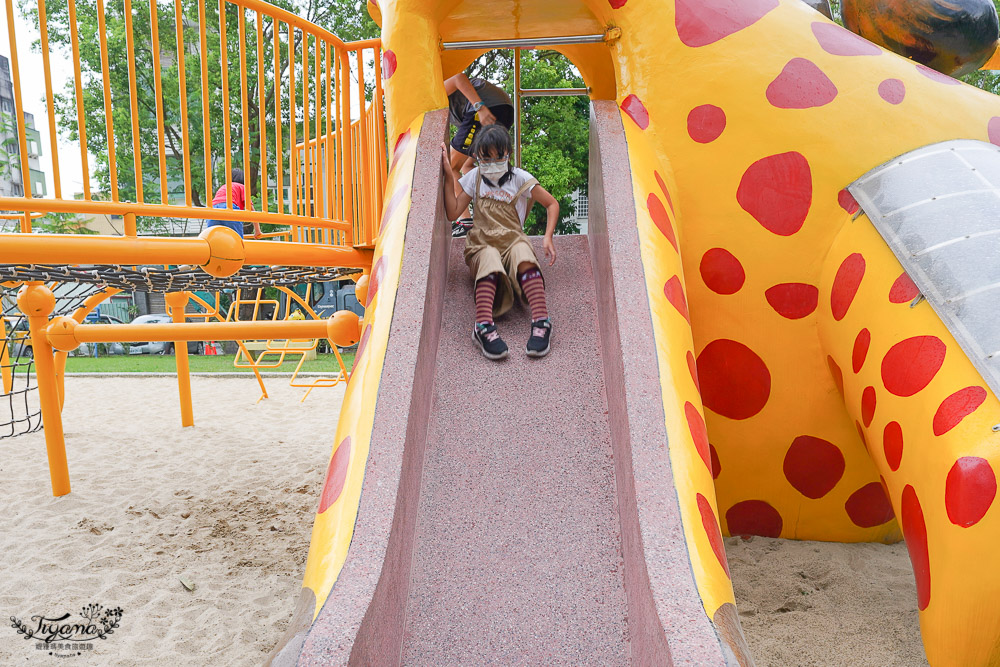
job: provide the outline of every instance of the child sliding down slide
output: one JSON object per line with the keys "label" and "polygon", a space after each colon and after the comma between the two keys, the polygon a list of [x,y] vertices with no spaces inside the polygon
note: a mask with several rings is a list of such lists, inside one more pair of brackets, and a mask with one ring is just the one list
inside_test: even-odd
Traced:
{"label": "child sliding down slide", "polygon": [[533,200],[547,208],[547,224],[542,246],[551,266],[556,261],[556,254],[552,238],[559,216],[559,204],[528,171],[508,166],[512,145],[507,130],[500,125],[490,125],[479,130],[471,151],[478,165],[456,182],[447,146],[442,145],[442,159],[445,172],[444,191],[446,213],[450,221],[456,219],[474,202],[473,225],[467,236],[464,256],[475,283],[476,312],[473,338],[487,358],[500,361],[508,356],[508,347],[499,335],[494,320],[512,307],[516,293],[526,300],[531,314],[530,335],[526,345],[526,354],[531,357],[542,357],[549,353],[552,327],[547,310],[543,277],[538,260],[522,227]]}

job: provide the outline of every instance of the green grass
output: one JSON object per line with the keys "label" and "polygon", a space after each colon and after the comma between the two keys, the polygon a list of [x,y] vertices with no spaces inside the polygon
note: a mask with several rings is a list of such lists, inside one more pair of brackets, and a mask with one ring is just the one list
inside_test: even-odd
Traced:
{"label": "green grass", "polygon": [[[89,372],[125,373],[138,372],[176,372],[175,356],[143,355],[110,355],[97,358],[87,357],[69,357],[67,361],[66,372]],[[238,372],[253,373],[250,369],[233,367],[234,355],[217,355],[213,356],[189,355],[191,372]],[[334,372],[340,369],[334,354],[322,354],[314,361],[306,361],[302,367],[301,372]],[[284,364],[275,368],[262,368],[261,372],[293,372],[299,360],[298,355],[288,355]],[[352,367],[354,355],[353,350],[341,354],[348,371]],[[278,356],[267,355],[264,362],[273,363],[277,361]]]}

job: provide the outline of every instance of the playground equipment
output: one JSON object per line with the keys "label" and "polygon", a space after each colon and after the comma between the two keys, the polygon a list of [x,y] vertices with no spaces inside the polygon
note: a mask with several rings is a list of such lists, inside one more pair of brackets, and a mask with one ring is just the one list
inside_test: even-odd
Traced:
{"label": "playground equipment", "polygon": [[[340,139],[350,114],[339,86],[333,127],[292,142],[293,203],[274,212],[245,213],[141,202],[0,199],[0,208],[18,211],[87,210],[282,222],[291,226],[290,241],[243,241],[222,229],[195,240],[139,238],[77,239],[18,234],[0,236],[0,252],[18,280],[34,263],[193,264],[223,280],[245,264],[361,268],[357,295],[366,308],[364,320],[184,323],[157,326],[164,340],[331,337],[359,343],[317,512],[303,586],[289,632],[276,649],[273,664],[480,664],[492,656],[502,661],[749,665],[721,534],[849,541],[907,541],[917,583],[917,603],[928,660],[935,666],[995,665],[1000,659],[1000,575],[991,566],[1000,520],[994,507],[1000,415],[991,299],[1000,280],[992,258],[1000,169],[1000,108],[997,98],[882,49],[836,25],[799,0],[680,0],[652,5],[631,0],[557,0],[494,4],[393,0],[368,6],[383,28],[377,70],[385,81],[386,132],[380,136],[379,82],[356,135],[360,144]],[[553,317],[579,334],[533,365],[515,355],[502,366],[462,353],[470,288],[442,212],[440,146],[447,130],[443,81],[488,49],[544,45],[565,53],[580,69],[592,97],[590,234],[562,240],[566,251],[551,272]],[[50,343],[59,347],[141,335],[132,329],[49,319],[53,300],[34,276],[19,299],[31,325],[47,439],[60,414]],[[301,33],[303,72],[315,39],[314,65],[341,63],[352,46],[264,3],[241,0],[238,12],[255,11],[260,45],[261,16]],[[68,492],[60,434],[48,442],[55,492]],[[385,136],[392,156],[383,181],[378,140]],[[183,319],[183,296],[175,296],[174,318]]]}

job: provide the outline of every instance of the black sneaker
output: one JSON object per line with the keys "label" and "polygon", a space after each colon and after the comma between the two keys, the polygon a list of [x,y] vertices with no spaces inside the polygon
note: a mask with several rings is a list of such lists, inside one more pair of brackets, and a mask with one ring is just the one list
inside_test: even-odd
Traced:
{"label": "black sneaker", "polygon": [[531,333],[526,346],[526,354],[531,357],[544,357],[550,352],[550,340],[552,328],[551,322],[549,318],[544,318],[532,322],[531,327]]}
{"label": "black sneaker", "polygon": [[467,235],[472,226],[473,222],[472,218],[464,218],[452,223],[452,237],[463,237]]}
{"label": "black sneaker", "polygon": [[484,356],[489,359],[494,360],[501,360],[507,357],[508,353],[508,347],[499,335],[496,326],[492,324],[476,323],[473,333],[473,339],[479,346]]}

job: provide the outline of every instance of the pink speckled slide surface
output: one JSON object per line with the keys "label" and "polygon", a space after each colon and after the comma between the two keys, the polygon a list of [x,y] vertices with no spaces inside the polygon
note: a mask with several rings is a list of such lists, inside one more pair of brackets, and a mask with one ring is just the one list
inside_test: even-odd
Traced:
{"label": "pink speckled slide surface", "polygon": [[[595,103],[592,119],[590,236],[557,236],[558,263],[543,268],[554,329],[551,354],[538,360],[524,355],[530,316],[519,306],[497,322],[512,353],[502,362],[485,360],[471,339],[474,309],[471,281],[462,258],[463,239],[451,239],[441,200],[440,142],[447,128],[444,111],[428,113],[419,141],[403,260],[358,516],[348,557],[333,590],[287,664],[310,665],[736,665],[740,639],[725,638],[706,613],[695,585],[684,539],[669,459],[650,315],[646,302],[624,132],[614,103]],[[540,238],[532,241],[541,257]]]}

